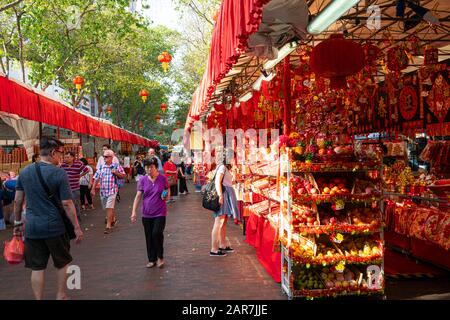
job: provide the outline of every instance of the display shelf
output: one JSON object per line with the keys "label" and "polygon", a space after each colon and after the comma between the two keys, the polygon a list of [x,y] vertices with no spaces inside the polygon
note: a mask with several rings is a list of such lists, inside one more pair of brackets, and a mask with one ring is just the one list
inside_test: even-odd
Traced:
{"label": "display shelf", "polygon": [[356,172],[379,171],[381,168],[381,164],[374,162],[367,164],[360,162],[352,162],[332,163],[334,162],[326,163],[306,163],[298,161],[292,161],[292,169],[291,173],[303,173],[326,172]]}
{"label": "display shelf", "polygon": [[359,264],[363,265],[374,264],[381,264],[383,256],[382,254],[374,255],[372,256],[362,257],[358,255],[352,255],[348,256],[342,255],[336,255],[332,257],[323,258],[319,257],[307,257],[295,254],[291,251],[290,256],[293,260],[294,264],[305,264],[314,265],[331,266],[339,264]]}
{"label": "display shelf", "polygon": [[402,198],[407,199],[418,200],[435,202],[442,203],[448,203],[448,201],[442,199],[436,198],[424,197],[420,196],[416,196],[399,193],[394,193],[386,192],[382,194],[385,196],[393,196]]}
{"label": "display shelf", "polygon": [[308,226],[299,226],[295,228],[298,234],[303,235],[315,235],[335,233],[337,232],[341,233],[354,235],[361,234],[369,234],[382,232],[383,228],[381,223],[377,224],[352,225],[330,225]]}
{"label": "display shelf", "polygon": [[369,194],[353,194],[327,195],[320,194],[314,195],[305,195],[293,197],[293,201],[298,204],[306,202],[322,202],[326,203],[333,202],[337,200],[342,200],[346,202],[377,202],[381,200],[382,196],[381,192],[376,192]]}
{"label": "display shelf", "polygon": [[347,296],[351,295],[356,296],[383,295],[384,293],[384,289],[367,289],[359,287],[349,287],[340,289],[304,290],[293,290],[293,298],[321,298],[334,297]]}

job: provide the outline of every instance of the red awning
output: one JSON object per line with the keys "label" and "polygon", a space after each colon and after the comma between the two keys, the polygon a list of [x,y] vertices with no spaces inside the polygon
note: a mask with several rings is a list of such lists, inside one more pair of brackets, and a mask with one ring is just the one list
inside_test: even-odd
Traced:
{"label": "red awning", "polygon": [[192,126],[191,122],[194,117],[199,117],[206,110],[209,101],[216,87],[237,62],[241,54],[244,53],[248,42],[249,36],[257,31],[262,19],[262,7],[271,0],[223,0],[221,6],[219,15],[213,32],[210,52],[204,74],[200,84],[193,96],[192,102],[186,122],[185,129],[189,130]]}
{"label": "red awning", "polygon": [[145,146],[150,146],[155,147],[159,145],[157,141],[147,139],[125,130],[82,113],[63,103],[52,99],[35,89],[4,77],[0,76],[0,111],[17,115],[23,118],[66,129],[83,134],[109,139],[116,141],[122,141]]}

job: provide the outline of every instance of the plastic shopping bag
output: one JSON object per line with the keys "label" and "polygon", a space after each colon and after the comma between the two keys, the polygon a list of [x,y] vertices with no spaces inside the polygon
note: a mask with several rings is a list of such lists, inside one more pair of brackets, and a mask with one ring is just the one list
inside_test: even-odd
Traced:
{"label": "plastic shopping bag", "polygon": [[10,264],[14,265],[15,264],[20,264],[23,260],[24,258],[24,254],[25,246],[21,236],[15,236],[9,241],[5,241],[4,253],[4,257],[6,261]]}

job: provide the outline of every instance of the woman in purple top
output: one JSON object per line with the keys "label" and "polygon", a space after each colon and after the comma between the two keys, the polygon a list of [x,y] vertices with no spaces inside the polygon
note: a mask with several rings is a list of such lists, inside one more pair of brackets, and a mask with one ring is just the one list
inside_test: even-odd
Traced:
{"label": "woman in purple top", "polygon": [[167,211],[166,201],[170,196],[169,185],[166,177],[158,172],[158,162],[156,158],[152,158],[144,161],[144,167],[147,174],[139,180],[138,185],[137,193],[135,197],[131,219],[133,223],[137,221],[137,210],[141,199],[143,199],[142,210],[142,220],[145,232],[148,260],[147,269],[156,266],[160,268],[164,265],[163,254],[163,242],[164,238],[163,233],[165,228]]}

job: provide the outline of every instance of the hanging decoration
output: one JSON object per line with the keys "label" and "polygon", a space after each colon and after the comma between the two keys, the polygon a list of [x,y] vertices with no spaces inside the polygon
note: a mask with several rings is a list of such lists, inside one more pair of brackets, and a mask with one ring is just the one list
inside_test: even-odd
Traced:
{"label": "hanging decoration", "polygon": [[159,123],[161,119],[161,117],[158,113],[155,117],[155,121]]}
{"label": "hanging decoration", "polygon": [[404,69],[408,66],[408,57],[406,53],[404,48],[400,46],[396,46],[388,50],[387,55],[387,68],[391,71],[397,73]]}
{"label": "hanging decoration", "polygon": [[159,63],[161,61],[164,72],[168,72],[167,71],[169,68],[169,63],[172,59],[172,57],[167,51],[163,51],[158,57]]}
{"label": "hanging decoration", "polygon": [[139,121],[138,128],[141,129],[143,128],[143,124],[142,121]]}
{"label": "hanging decoration", "polygon": [[346,88],[346,77],[354,74],[360,71],[364,66],[364,52],[360,45],[352,40],[344,39],[343,34],[335,34],[330,36],[330,38],[320,43],[312,50],[310,62],[312,71],[318,76],[324,77],[330,79],[330,87],[334,89]]}
{"label": "hanging decoration", "polygon": [[435,47],[429,45],[425,47],[424,52],[424,65],[437,64],[438,62],[438,49]]}
{"label": "hanging decoration", "polygon": [[81,76],[76,76],[73,80],[73,84],[75,85],[78,92],[79,95],[80,93],[80,91],[85,82],[84,78]]}
{"label": "hanging decoration", "polygon": [[416,114],[418,110],[418,99],[416,91],[413,87],[409,86],[405,86],[401,91],[400,94],[400,112],[402,116],[405,121],[409,121],[413,119]]}
{"label": "hanging decoration", "polygon": [[167,104],[165,103],[161,103],[160,108],[163,113],[165,113],[167,110]]}
{"label": "hanging decoration", "polygon": [[112,113],[112,106],[110,105],[108,105],[106,109],[107,116],[108,114],[110,116]]}
{"label": "hanging decoration", "polygon": [[146,89],[142,89],[139,94],[139,95],[144,103],[146,102],[149,95],[149,93]]}

